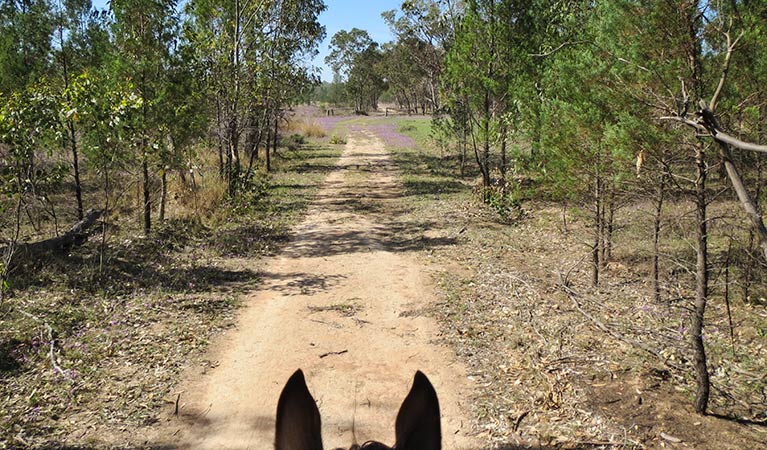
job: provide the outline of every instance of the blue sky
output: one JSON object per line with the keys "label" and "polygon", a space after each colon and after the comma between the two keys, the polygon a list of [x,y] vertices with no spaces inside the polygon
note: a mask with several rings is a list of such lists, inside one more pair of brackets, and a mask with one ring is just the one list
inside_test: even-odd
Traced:
{"label": "blue sky", "polygon": [[328,48],[332,36],[339,30],[349,30],[356,27],[367,31],[373,40],[381,44],[392,40],[393,36],[381,16],[382,12],[393,9],[397,9],[401,6],[402,0],[325,0],[328,9],[320,15],[320,22],[326,27],[327,37],[320,45],[319,49],[320,53],[315,60],[315,65],[322,69],[321,76],[324,81],[332,81],[332,71],[324,64],[324,58],[329,53]]}
{"label": "blue sky", "polygon": [[[321,69],[321,76],[324,81],[332,81],[332,71],[324,64],[324,58],[329,53],[328,46],[333,35],[340,30],[349,30],[355,27],[368,31],[372,39],[380,44],[390,41],[394,38],[382,18],[381,13],[388,10],[400,8],[402,0],[325,0],[327,7],[326,11],[319,18],[321,23],[326,26],[327,38],[319,45],[319,53],[313,64]],[[100,8],[106,8],[107,0],[93,0],[93,6]]]}

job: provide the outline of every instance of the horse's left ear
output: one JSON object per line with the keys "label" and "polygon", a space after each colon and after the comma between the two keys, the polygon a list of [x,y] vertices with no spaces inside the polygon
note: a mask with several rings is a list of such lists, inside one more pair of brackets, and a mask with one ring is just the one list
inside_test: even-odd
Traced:
{"label": "horse's left ear", "polygon": [[303,372],[299,368],[290,378],[283,389],[278,402],[276,421],[275,450],[322,450],[321,423],[321,417],[315,401],[311,395],[306,384]]}
{"label": "horse's left ear", "polygon": [[410,391],[404,401],[397,416],[395,428],[396,434],[396,443],[394,449],[399,450],[441,450],[441,432],[439,402],[434,388],[426,376],[422,372],[417,371]]}

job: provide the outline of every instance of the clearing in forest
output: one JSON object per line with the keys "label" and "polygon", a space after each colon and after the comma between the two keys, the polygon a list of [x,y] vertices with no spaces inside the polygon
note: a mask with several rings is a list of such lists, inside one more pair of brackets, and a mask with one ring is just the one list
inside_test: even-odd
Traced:
{"label": "clearing in forest", "polygon": [[402,193],[396,173],[383,142],[368,131],[356,130],[350,136],[335,170],[330,173],[294,237],[281,254],[263,265],[261,288],[247,298],[236,329],[213,344],[208,357],[215,367],[204,374],[199,368],[190,369],[181,388],[179,417],[169,413],[159,441],[184,448],[207,449],[271,449],[274,437],[274,417],[279,393],[287,379],[298,367],[303,369],[322,416],[325,447],[351,445],[353,424],[358,443],[372,439],[394,445],[394,418],[417,369],[425,372],[435,386],[441,405],[444,448],[457,449],[473,447],[468,416],[471,384],[452,351],[434,343],[439,331],[435,320],[423,314],[435,298],[435,288],[429,275],[410,252],[416,244],[402,239],[390,207]]}

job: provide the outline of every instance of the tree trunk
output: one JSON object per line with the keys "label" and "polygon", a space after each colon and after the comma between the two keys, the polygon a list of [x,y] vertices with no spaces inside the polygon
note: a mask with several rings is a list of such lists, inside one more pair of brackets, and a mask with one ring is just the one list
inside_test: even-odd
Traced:
{"label": "tree trunk", "polygon": [[601,181],[599,190],[598,190],[600,210],[598,226],[599,244],[599,262],[601,268],[605,268],[607,263],[606,258],[606,213],[607,207],[605,197],[605,185],[604,181]]}
{"label": "tree trunk", "polygon": [[161,172],[161,194],[159,214],[159,222],[165,222],[165,216],[167,196],[167,171],[164,167]]}
{"label": "tree trunk", "polygon": [[720,155],[723,162],[729,178],[738,197],[752,224],[753,229],[759,237],[759,244],[767,261],[767,229],[764,224],[761,214],[744,183],[739,171],[733,162],[732,154],[729,145],[721,141],[717,140],[720,148]]}
{"label": "tree trunk", "polygon": [[662,220],[662,214],[665,195],[665,175],[662,175],[656,192],[655,213],[654,218],[653,241],[652,283],[653,293],[655,301],[660,304],[662,297],[662,290],[660,282],[660,270],[659,266],[660,252],[660,235]]}
{"label": "tree trunk", "polygon": [[8,245],[4,248],[0,249],[0,277],[0,304],[2,304],[4,300],[6,291],[8,287],[8,279],[10,274],[14,256],[16,252],[21,230],[21,219],[22,197],[20,194],[16,200],[15,214],[14,219],[14,230],[12,238]]}
{"label": "tree trunk", "polygon": [[[707,170],[704,144],[698,141],[695,145],[697,177],[695,181],[695,194],[697,226],[696,231],[696,295],[691,334],[697,385],[695,404],[696,411],[700,414],[705,414],[707,409],[710,391],[710,383],[705,348],[703,340],[703,331],[708,293],[708,265],[707,242],[707,205],[706,186]],[[702,98],[703,79],[702,56],[703,51],[698,34],[699,8],[700,0],[691,0],[686,6],[684,12],[688,35],[688,40],[686,49],[691,77],[690,94],[693,98]]]}
{"label": "tree trunk", "polygon": [[73,159],[73,168],[75,184],[75,191],[77,207],[77,215],[79,220],[83,220],[84,214],[82,196],[82,191],[80,175],[79,161],[79,157],[76,139],[76,132],[73,121],[69,120],[67,124],[69,132],[70,147]]}
{"label": "tree trunk", "polygon": [[[258,160],[259,154],[259,148],[263,140],[264,134],[263,126],[259,126],[258,126],[257,122],[254,126],[258,127],[255,140],[252,145],[252,148],[250,152],[248,167],[246,175],[246,180],[251,178],[254,166],[254,162]],[[266,122],[266,118],[264,117],[262,122]]]}
{"label": "tree trunk", "polygon": [[107,240],[108,229],[107,224],[111,206],[110,200],[112,183],[111,182],[109,167],[108,162],[102,167],[103,179],[104,205],[103,214],[108,218],[102,222],[101,237],[99,247],[99,275],[103,275],[104,263],[106,259],[107,248],[106,244]]}
{"label": "tree trunk", "polygon": [[267,124],[267,129],[268,129],[267,133],[265,151],[265,163],[266,171],[269,172],[271,171],[271,156],[272,136],[273,130],[271,126]]}
{"label": "tree trunk", "polygon": [[602,226],[601,225],[602,220],[601,189],[601,181],[598,175],[595,182],[594,215],[593,230],[594,234],[592,254],[592,283],[593,287],[598,287],[600,275],[600,248],[602,240],[601,235]]}
{"label": "tree trunk", "polygon": [[[748,302],[750,295],[750,289],[754,279],[754,268],[757,259],[754,257],[756,241],[756,236],[753,228],[750,228],[748,243],[746,250],[746,256],[747,260],[743,267],[742,296],[744,302]],[[754,196],[757,206],[761,197],[763,181],[763,155],[757,154],[757,161],[756,166],[757,172],[756,191]]]}
{"label": "tree trunk", "polygon": [[222,121],[221,112],[220,95],[216,102],[216,131],[218,143],[219,174],[223,180],[228,174],[228,170],[224,161],[224,141],[222,133]]}
{"label": "tree trunk", "polygon": [[240,121],[238,120],[241,85],[240,71],[241,55],[240,39],[241,35],[242,17],[243,12],[240,0],[235,0],[234,5],[235,10],[234,27],[232,38],[232,49],[230,57],[232,72],[232,94],[230,99],[227,135],[228,139],[228,153],[227,157],[228,171],[228,194],[233,197],[236,193],[240,173],[239,150],[239,133]]}
{"label": "tree trunk", "polygon": [[531,157],[534,161],[540,155],[542,138],[542,131],[541,133],[542,125],[541,112],[543,101],[543,92],[542,83],[540,80],[540,76],[536,68],[536,78],[537,80],[535,84],[538,100],[533,102],[533,120],[531,134]]}
{"label": "tree trunk", "polygon": [[239,152],[238,148],[239,140],[237,118],[234,116],[235,112],[232,112],[233,115],[230,119],[227,135],[228,135],[228,152],[227,157],[228,183],[229,195],[234,196],[237,190],[237,186],[239,179]]}
{"label": "tree trunk", "polygon": [[150,189],[150,185],[148,163],[148,158],[145,152],[142,162],[142,175],[143,183],[142,181],[143,199],[143,214],[144,232],[148,235],[151,229],[151,212]]}
{"label": "tree trunk", "polygon": [[[84,216],[83,207],[79,163],[79,159],[74,121],[68,118],[66,122],[69,134],[70,148],[73,159],[73,168],[75,183],[75,189],[77,216],[79,220],[83,220]],[[69,72],[69,62],[67,56],[67,51],[60,52],[62,64],[62,73],[64,86],[69,87],[70,83]],[[64,41],[64,34],[63,25],[58,26],[59,42],[63,47]],[[65,95],[67,103],[71,104],[72,99],[69,89],[65,89]]]}
{"label": "tree trunk", "polygon": [[467,152],[468,144],[467,133],[464,127],[462,134],[461,140],[459,144],[461,152],[460,157],[460,176],[461,178],[465,177],[465,171],[467,160]]}
{"label": "tree trunk", "polygon": [[[279,132],[279,116],[277,113],[274,120],[274,126],[272,139],[273,139],[272,147],[274,153],[277,151]],[[267,171],[271,171],[271,159],[267,159]]]}
{"label": "tree trunk", "polygon": [[483,149],[481,167],[483,178],[483,186],[488,188],[491,184],[489,165],[490,163],[490,122],[491,118],[490,109],[491,105],[489,92],[486,91],[484,101],[484,121],[483,125],[484,131]]}
{"label": "tree trunk", "polygon": [[615,217],[616,208],[615,204],[614,191],[611,191],[610,198],[609,197],[608,207],[605,242],[605,249],[606,261],[610,261],[612,259],[613,243],[613,237]]}
{"label": "tree trunk", "polygon": [[697,176],[695,186],[696,210],[697,225],[696,230],[696,239],[697,243],[696,250],[697,259],[696,266],[696,291],[695,310],[693,316],[691,333],[694,355],[697,388],[695,402],[695,410],[700,414],[706,414],[710,391],[710,384],[705,347],[703,339],[703,331],[708,292],[707,220],[706,174],[705,151],[702,144],[698,143],[696,154]]}
{"label": "tree trunk", "polygon": [[501,164],[500,168],[501,178],[504,183],[506,180],[507,167],[508,163],[507,156],[507,140],[508,130],[505,124],[502,129],[501,146]]}

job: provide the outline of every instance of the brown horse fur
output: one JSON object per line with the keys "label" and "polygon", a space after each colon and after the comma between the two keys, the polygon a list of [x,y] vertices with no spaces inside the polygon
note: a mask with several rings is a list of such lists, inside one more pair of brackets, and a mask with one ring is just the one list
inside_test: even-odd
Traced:
{"label": "brown horse fur", "polygon": [[[369,441],[360,446],[354,443],[349,450],[441,450],[441,433],[439,404],[435,389],[423,372],[417,371],[410,391],[401,405],[395,424],[396,444],[391,448],[379,442]],[[315,401],[307,387],[303,372],[299,369],[288,380],[280,396],[277,408],[275,450],[322,450],[321,417]]]}

